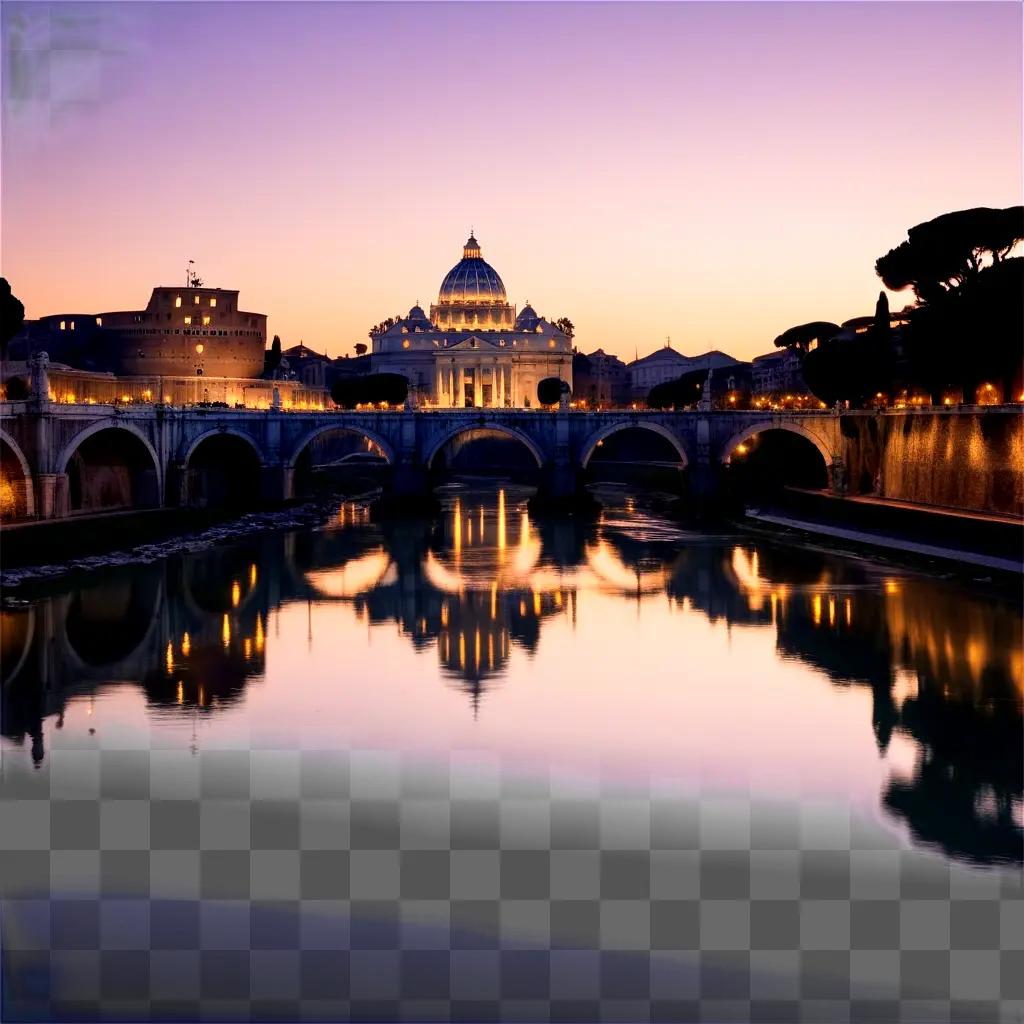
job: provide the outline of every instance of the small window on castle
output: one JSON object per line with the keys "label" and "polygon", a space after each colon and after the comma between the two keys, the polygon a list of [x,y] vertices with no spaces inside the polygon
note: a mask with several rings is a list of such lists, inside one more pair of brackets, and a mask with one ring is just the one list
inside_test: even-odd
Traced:
{"label": "small window on castle", "polygon": [[192,322],[192,317],[190,316],[184,316],[184,321],[186,325],[190,325]]}
{"label": "small window on castle", "polygon": [[70,328],[71,330],[75,330],[75,321],[71,320],[73,321],[70,321]]}
{"label": "small window on castle", "polygon": [[205,326],[210,324],[210,316],[206,315],[208,316],[203,316],[202,321],[203,325]]}
{"label": "small window on castle", "polygon": [[410,342],[407,338],[402,341],[402,345],[403,349],[409,349],[410,347]]}
{"label": "small window on castle", "polygon": [[102,317],[96,317],[96,325],[102,327]]}
{"label": "small window on castle", "polygon": [[176,308],[180,308],[182,304],[182,300],[181,296],[177,296],[175,299],[175,306]]}
{"label": "small window on castle", "polygon": [[200,296],[197,294],[195,295],[194,296],[194,303],[195,305],[199,305],[201,300]]}
{"label": "small window on castle", "polygon": [[556,346],[556,342],[554,338],[553,338],[549,340],[548,345],[549,343],[549,348],[554,349]]}
{"label": "small window on castle", "polygon": [[211,308],[217,306],[217,301],[216,297],[211,297],[210,300],[209,304]]}
{"label": "small window on castle", "polygon": [[60,320],[60,330],[64,331],[66,328],[66,322],[62,320],[61,322]]}

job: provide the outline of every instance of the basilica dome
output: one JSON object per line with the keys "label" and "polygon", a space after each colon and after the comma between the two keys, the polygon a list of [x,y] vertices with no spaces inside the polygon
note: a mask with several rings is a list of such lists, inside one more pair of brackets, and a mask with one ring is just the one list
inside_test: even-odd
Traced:
{"label": "basilica dome", "polygon": [[506,290],[499,275],[481,256],[480,246],[472,233],[464,246],[463,259],[448,272],[441,285],[437,305],[468,304],[478,303],[489,305],[506,303]]}

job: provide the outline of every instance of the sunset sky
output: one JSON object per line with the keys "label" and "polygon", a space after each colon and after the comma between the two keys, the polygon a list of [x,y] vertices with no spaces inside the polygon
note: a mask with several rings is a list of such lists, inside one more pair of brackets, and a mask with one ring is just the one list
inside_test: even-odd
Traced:
{"label": "sunset sky", "polygon": [[[692,354],[716,347],[744,359],[768,350],[782,329],[813,319],[842,320],[872,311],[879,287],[873,260],[904,238],[907,227],[951,209],[1021,203],[1021,6],[1016,3],[713,4],[213,3],[61,4],[3,3],[2,269],[29,315],[142,308],[153,285],[182,283],[188,258],[208,285],[241,289],[241,308],[269,314],[269,332],[340,356],[381,319],[434,300],[471,227],[518,308],[529,300],[542,315],[573,319],[580,350],[602,348],[629,359],[665,343]],[[910,301],[909,293],[890,297],[895,309]]]}

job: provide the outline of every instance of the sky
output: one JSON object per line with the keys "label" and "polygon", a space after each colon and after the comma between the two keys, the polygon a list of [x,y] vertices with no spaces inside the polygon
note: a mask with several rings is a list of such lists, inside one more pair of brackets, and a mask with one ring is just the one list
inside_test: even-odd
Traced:
{"label": "sky", "polygon": [[[745,359],[771,349],[773,338],[794,324],[821,319],[838,322],[873,311],[879,288],[873,261],[905,238],[906,228],[952,209],[1022,202],[1022,7],[1016,3],[210,3],[3,3],[4,55],[0,265],[29,316],[143,308],[153,286],[182,283],[189,258],[207,285],[239,289],[241,308],[268,314],[268,333],[336,355],[350,354],[375,322],[432,301],[472,227],[517,308],[530,301],[541,315],[572,319],[581,351],[602,348],[630,360],[666,343],[689,355],[716,348]],[[889,296],[894,309],[912,300],[906,292]]]}

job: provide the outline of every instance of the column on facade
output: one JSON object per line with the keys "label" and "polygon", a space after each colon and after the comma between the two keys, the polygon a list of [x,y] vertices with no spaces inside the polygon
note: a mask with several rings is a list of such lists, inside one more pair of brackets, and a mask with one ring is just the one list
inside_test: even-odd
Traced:
{"label": "column on facade", "polygon": [[504,364],[496,364],[494,370],[496,379],[495,384],[495,404],[500,408],[504,406]]}
{"label": "column on facade", "polygon": [[482,373],[483,367],[482,360],[476,364],[474,372],[474,403],[475,407],[482,407],[483,403],[483,394]]}
{"label": "column on facade", "polygon": [[435,403],[439,408],[443,403],[443,384],[442,371],[441,367],[437,367],[435,374]]}
{"label": "column on facade", "polygon": [[452,404],[461,409],[464,405],[465,385],[465,374],[463,366],[460,365],[458,369],[458,385],[456,395],[456,402]]}

